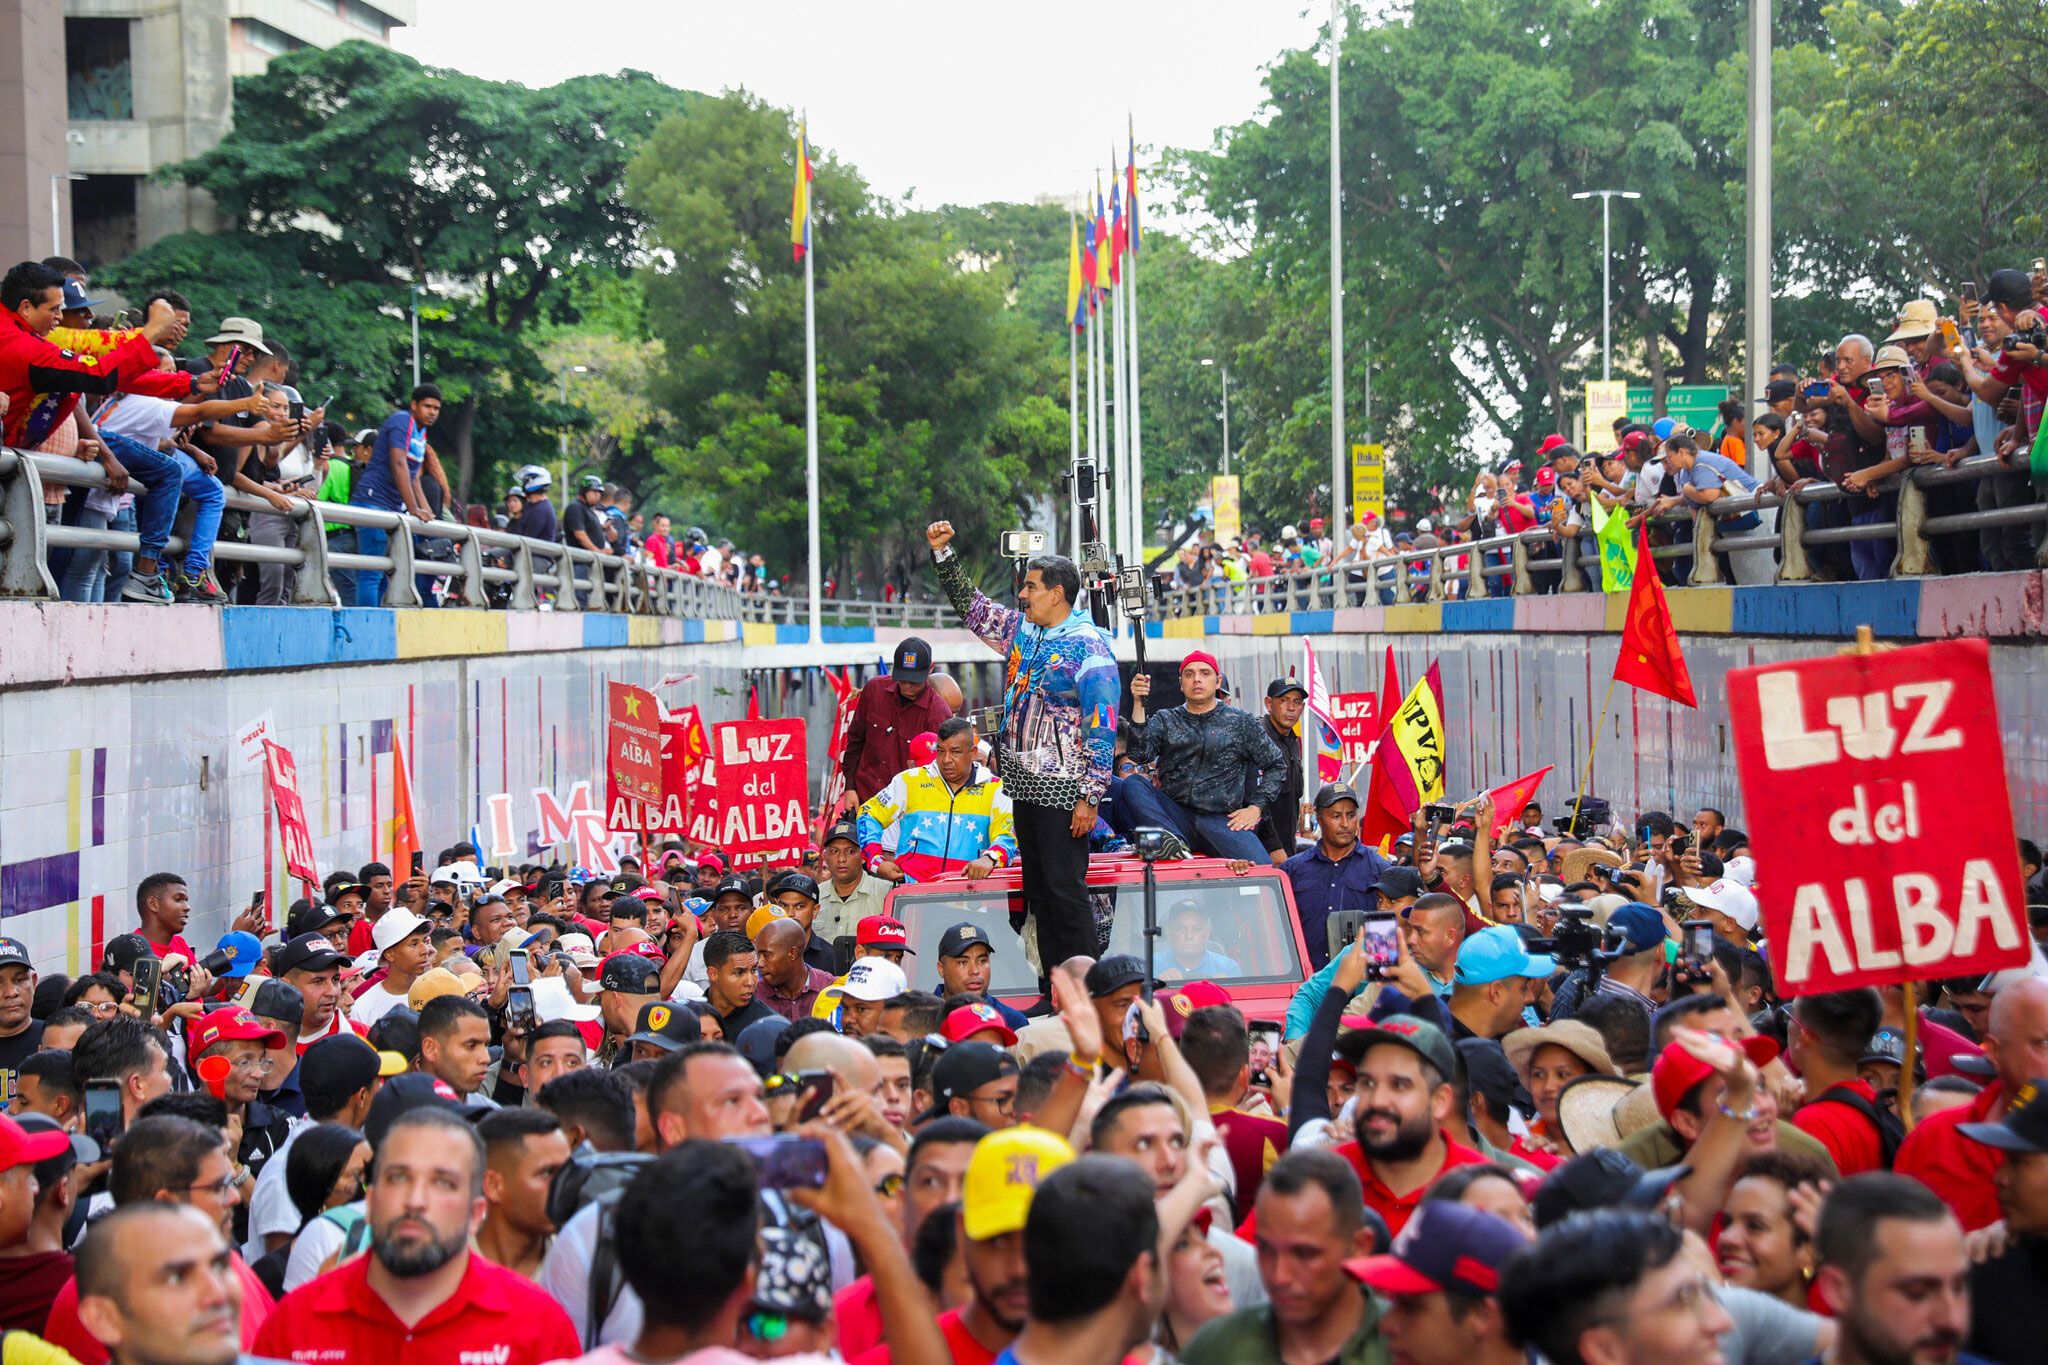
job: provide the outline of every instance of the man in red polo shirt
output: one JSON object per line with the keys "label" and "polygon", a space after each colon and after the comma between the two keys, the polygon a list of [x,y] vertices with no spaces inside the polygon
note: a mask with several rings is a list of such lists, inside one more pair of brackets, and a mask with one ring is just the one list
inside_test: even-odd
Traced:
{"label": "man in red polo shirt", "polygon": [[[1365,1205],[1380,1215],[1390,1233],[1397,1236],[1428,1187],[1448,1169],[1487,1161],[1481,1153],[1453,1139],[1447,1126],[1456,1101],[1451,1079],[1456,1073],[1452,1044],[1434,1024],[1407,1016],[1391,1016],[1375,1025],[1376,1037],[1359,1059],[1353,1106],[1355,1140],[1331,1149],[1356,1170],[1363,1188]],[[1255,1242],[1257,1210],[1239,1227],[1239,1235]]]}
{"label": "man in red polo shirt", "polygon": [[1843,1178],[1884,1166],[1875,1089],[1858,1077],[1857,1066],[1882,1018],[1883,1008],[1877,990],[1867,988],[1802,996],[1793,1001],[1786,1056],[1805,1082],[1808,1099],[1792,1118],[1793,1125],[1824,1144]]}
{"label": "man in red polo shirt", "polygon": [[2048,1074],[2048,978],[2023,976],[2000,988],[1993,999],[1983,1052],[1996,1069],[1997,1079],[1968,1104],[1935,1113],[1920,1121],[1900,1148],[1893,1170],[1914,1177],[1934,1190],[1953,1210],[1967,1232],[1989,1225],[2002,1217],[1994,1182],[2005,1155],[2000,1149],[1968,1139],[1958,1131],[1959,1125],[1997,1123],[2004,1118],[2007,1098],[2032,1077]]}
{"label": "man in red polo shirt", "polygon": [[285,1296],[260,1331],[254,1353],[298,1361],[351,1360],[386,1365],[437,1365],[460,1360],[490,1360],[496,1365],[535,1365],[576,1356],[581,1345],[565,1311],[532,1282],[473,1253],[470,1242],[486,1210],[481,1191],[486,1154],[473,1126],[444,1107],[421,1107],[406,1112],[391,1124],[378,1151],[365,1209],[373,1234],[372,1254],[354,1259]]}

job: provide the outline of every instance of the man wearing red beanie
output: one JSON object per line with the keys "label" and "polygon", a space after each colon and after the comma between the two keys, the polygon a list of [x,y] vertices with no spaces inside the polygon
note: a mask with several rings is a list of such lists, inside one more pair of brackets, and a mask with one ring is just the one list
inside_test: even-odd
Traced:
{"label": "man wearing red beanie", "polygon": [[1135,827],[1153,826],[1170,831],[1185,847],[1216,856],[1262,864],[1271,862],[1256,831],[1265,806],[1274,801],[1287,775],[1286,757],[1257,718],[1219,702],[1220,670],[1213,654],[1199,650],[1187,654],[1180,667],[1183,704],[1147,718],[1145,705],[1151,679],[1141,671],[1131,679],[1133,705],[1121,728],[1129,756],[1141,764],[1157,761],[1157,785],[1139,776],[1125,779],[1118,798]]}

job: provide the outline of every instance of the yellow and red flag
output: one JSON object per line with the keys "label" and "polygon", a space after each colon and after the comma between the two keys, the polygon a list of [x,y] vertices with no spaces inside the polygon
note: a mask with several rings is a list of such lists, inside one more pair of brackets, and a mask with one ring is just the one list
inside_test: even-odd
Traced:
{"label": "yellow and red flag", "polygon": [[803,261],[811,246],[811,186],[815,175],[808,150],[807,123],[800,122],[799,127],[790,232],[794,260],[799,263]]}
{"label": "yellow and red flag", "polygon": [[393,789],[390,841],[390,864],[401,882],[411,876],[414,857],[422,851],[409,771],[402,742],[394,734],[392,739]]}
{"label": "yellow and red flag", "polygon": [[1070,212],[1070,247],[1067,282],[1066,317],[1071,327],[1078,332],[1085,326],[1084,297],[1084,284],[1086,280],[1077,218]]}
{"label": "yellow and red flag", "polygon": [[1140,232],[1138,206],[1138,188],[1136,176],[1134,126],[1127,114],[1127,160],[1125,170],[1125,208],[1127,219],[1128,250],[1135,254],[1140,245]]}
{"label": "yellow and red flag", "polygon": [[1406,833],[1411,816],[1426,804],[1444,799],[1446,740],[1439,666],[1432,662],[1423,680],[1414,687],[1386,723],[1374,754],[1372,775],[1360,835],[1366,843],[1376,843],[1385,835]]}
{"label": "yellow and red flag", "polygon": [[1656,572],[1648,539],[1646,519],[1638,529],[1637,561],[1614,678],[1696,709],[1698,705],[1662,585]]}

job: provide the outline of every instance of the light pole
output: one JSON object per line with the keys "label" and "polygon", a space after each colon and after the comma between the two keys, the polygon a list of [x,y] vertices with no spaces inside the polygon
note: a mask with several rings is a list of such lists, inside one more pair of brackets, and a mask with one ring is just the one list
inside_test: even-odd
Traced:
{"label": "light pole", "polygon": [[1602,200],[1603,234],[1602,261],[1603,287],[1603,324],[1602,337],[1603,381],[1611,379],[1611,202],[1616,197],[1628,200],[1640,199],[1640,193],[1626,190],[1595,190],[1576,193],[1571,197],[1575,200],[1584,200],[1596,197]]}
{"label": "light pole", "polygon": [[1227,363],[1217,361],[1212,358],[1203,358],[1200,363],[1204,367],[1219,367],[1222,382],[1222,473],[1226,478],[1230,473],[1231,450],[1229,436],[1228,387],[1228,372]]}
{"label": "light pole", "polygon": [[[568,499],[569,462],[568,457],[569,436],[565,425],[559,433],[559,458],[561,470],[560,496],[565,504]],[[576,364],[564,368],[559,372],[560,398],[563,407],[568,405],[568,383],[570,374],[593,374],[598,372],[588,365]]]}

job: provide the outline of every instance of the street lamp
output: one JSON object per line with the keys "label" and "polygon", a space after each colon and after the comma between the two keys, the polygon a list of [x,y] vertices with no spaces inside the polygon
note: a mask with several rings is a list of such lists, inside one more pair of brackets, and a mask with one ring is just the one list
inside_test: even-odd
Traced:
{"label": "street lamp", "polygon": [[1574,201],[1600,197],[1603,205],[1603,237],[1602,260],[1603,284],[1603,329],[1602,333],[1603,381],[1611,379],[1611,289],[1610,278],[1611,256],[1611,202],[1616,197],[1628,200],[1640,199],[1640,193],[1626,190],[1594,190],[1572,194]]}
{"label": "street lamp", "polygon": [[[567,487],[569,475],[568,449],[569,436],[565,426],[559,433],[559,458],[561,470],[560,496],[566,504],[569,495]],[[573,373],[586,375],[600,373],[588,365],[576,364],[564,368],[559,372],[560,390],[560,399],[563,406],[567,406],[569,375]]]}
{"label": "street lamp", "polygon": [[1199,363],[1205,367],[1220,366],[1222,382],[1222,474],[1227,477],[1230,472],[1231,449],[1229,435],[1228,390],[1228,372],[1227,363],[1217,361],[1212,358],[1203,358]]}

